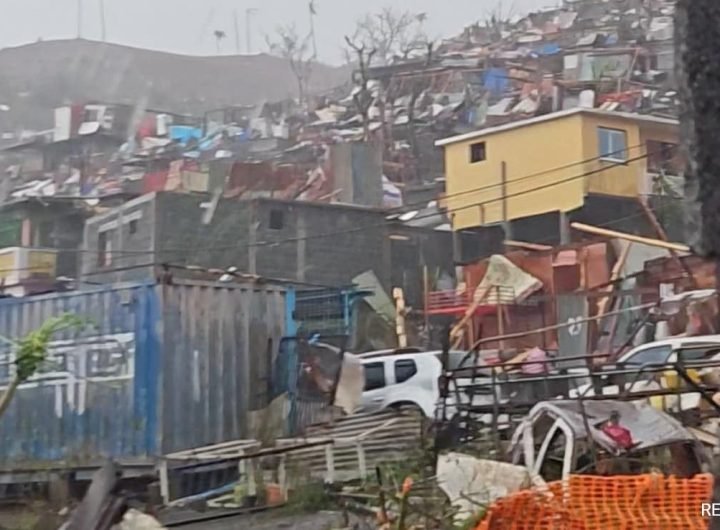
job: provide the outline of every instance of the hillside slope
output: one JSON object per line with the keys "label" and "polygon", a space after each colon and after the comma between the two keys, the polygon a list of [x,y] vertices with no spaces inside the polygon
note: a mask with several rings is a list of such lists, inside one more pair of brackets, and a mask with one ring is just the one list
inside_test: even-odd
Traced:
{"label": "hillside slope", "polygon": [[[200,57],[180,55],[84,40],[46,41],[0,50],[0,106],[0,131],[14,130],[20,127],[37,129],[52,126],[52,108],[66,103],[94,100],[104,102],[135,103],[147,97],[147,108],[183,113],[200,114],[204,111],[234,104],[248,104],[266,100],[278,100],[296,94],[296,82],[286,61],[270,55]],[[314,67],[311,89],[317,91],[331,88],[348,82],[348,69],[319,64]]]}

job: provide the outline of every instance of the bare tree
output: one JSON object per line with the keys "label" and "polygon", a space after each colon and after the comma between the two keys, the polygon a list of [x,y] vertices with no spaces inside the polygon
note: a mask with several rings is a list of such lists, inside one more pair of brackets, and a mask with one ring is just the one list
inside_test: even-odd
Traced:
{"label": "bare tree", "polygon": [[427,17],[426,13],[414,13],[407,11],[397,11],[389,6],[377,12],[367,14],[358,21],[353,35],[344,37],[347,44],[346,55],[349,62],[355,65],[356,69],[353,78],[356,89],[353,96],[355,106],[362,119],[365,139],[369,139],[369,113],[376,98],[381,113],[382,133],[389,141],[388,127],[386,120],[386,105],[385,96],[382,92],[382,85],[376,97],[371,89],[370,68],[374,60],[386,66],[396,60],[407,59],[416,52],[425,49],[428,41],[423,27]]}
{"label": "bare tree", "polygon": [[375,49],[379,61],[383,64],[388,64],[397,59],[406,59],[415,51],[423,50],[427,41],[423,26],[427,18],[426,13],[414,13],[407,11],[398,11],[389,6],[376,13],[368,13],[358,21],[353,42],[358,43],[368,49]]}
{"label": "bare tree", "polygon": [[[415,125],[415,111],[418,99],[423,92],[430,88],[432,81],[432,75],[422,75],[414,78],[411,83],[410,96],[407,109],[409,137],[413,155],[417,159],[420,155]],[[428,68],[431,66],[433,58],[434,43],[428,42],[426,45],[425,67]]]}
{"label": "bare tree", "polygon": [[277,40],[273,41],[268,36],[267,43],[271,52],[287,60],[292,71],[297,81],[299,101],[301,105],[305,103],[309,83],[312,73],[313,64],[316,58],[312,50],[312,33],[302,38],[293,24],[287,26],[282,26],[277,28]]}
{"label": "bare tree", "polygon": [[485,26],[491,33],[493,40],[501,40],[502,38],[503,31],[513,16],[515,11],[515,3],[513,2],[508,6],[503,7],[503,1],[498,1],[496,6],[486,11],[485,21]]}
{"label": "bare tree", "polygon": [[213,34],[216,40],[216,45],[217,53],[219,56],[221,48],[221,43],[227,36],[227,34],[222,30],[215,30]]}
{"label": "bare tree", "polygon": [[362,119],[363,131],[364,140],[368,140],[370,135],[369,124],[369,115],[374,99],[370,85],[370,80],[369,69],[373,59],[377,52],[377,48],[371,48],[366,44],[357,40],[357,37],[351,38],[346,35],[345,40],[354,57],[349,57],[352,62],[356,62],[357,66],[357,70],[353,73],[353,81],[357,88],[353,93],[353,100],[356,108]]}

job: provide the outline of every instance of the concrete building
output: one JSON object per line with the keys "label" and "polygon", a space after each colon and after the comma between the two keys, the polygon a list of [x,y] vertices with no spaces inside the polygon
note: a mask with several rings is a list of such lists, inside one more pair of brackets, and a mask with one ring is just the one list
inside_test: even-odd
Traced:
{"label": "concrete building", "polygon": [[77,278],[80,248],[82,240],[85,218],[89,216],[89,211],[83,201],[50,197],[27,197],[0,204],[0,279],[4,294],[20,295],[46,291],[54,282],[56,277],[63,276]]}
{"label": "concrete building", "polygon": [[[568,241],[568,223],[573,220],[602,223],[619,222],[617,229],[646,230],[637,198],[660,196],[677,183],[679,134],[677,121],[653,116],[582,108],[576,108],[443,139],[436,143],[445,150],[447,207],[454,231],[466,233],[501,226],[505,228],[502,236],[551,244]],[[626,216],[630,222],[621,223]]]}
{"label": "concrete building", "polygon": [[[236,267],[238,271],[270,278],[329,286],[348,286],[360,274],[372,270],[389,294],[392,287],[405,287],[408,302],[416,308],[422,305],[422,278],[424,265],[433,274],[453,274],[452,234],[447,230],[410,226],[401,222],[388,222],[385,210],[357,206],[268,199],[237,200],[220,199],[214,209],[207,194],[159,192],[146,195],[86,221],[83,276],[88,280],[103,282],[137,280],[154,277],[158,266],[163,263],[214,268]],[[182,270],[173,270],[173,274],[182,275]]]}

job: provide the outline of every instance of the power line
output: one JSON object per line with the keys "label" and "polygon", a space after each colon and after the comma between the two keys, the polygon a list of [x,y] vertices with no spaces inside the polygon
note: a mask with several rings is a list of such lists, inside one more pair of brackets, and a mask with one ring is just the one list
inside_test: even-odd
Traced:
{"label": "power line", "polygon": [[[511,180],[512,183],[520,182],[550,173],[589,163],[606,159],[615,155],[628,153],[632,150],[643,147],[645,144],[638,144],[594,157],[550,168]],[[500,187],[504,184],[500,182],[486,185],[480,187],[451,194],[447,194],[442,198],[445,199],[461,196]],[[389,213],[397,210],[398,214],[405,213],[407,209],[414,207],[422,207],[427,205],[427,201],[418,201],[413,203],[407,203],[400,206],[388,209]]]}
{"label": "power line", "polygon": [[[218,245],[160,249],[154,250],[117,250],[108,252],[115,259],[128,259],[135,256],[184,253],[195,251],[202,251],[259,248],[279,246],[283,244],[304,241],[354,233],[387,226],[388,222],[387,218],[381,222],[345,229],[283,239],[262,241],[241,245]],[[636,157],[620,162],[585,172],[563,179],[481,202],[473,203],[446,210],[447,215],[453,213],[490,204],[557,186],[580,179],[596,175],[615,168],[619,165],[626,165],[649,157],[653,153],[646,153]],[[85,249],[70,248],[66,249],[53,249],[62,252],[73,252],[95,254],[105,253],[107,251]],[[412,218],[416,221],[436,217],[436,212]],[[515,182],[528,177],[522,177],[511,182]]]}
{"label": "power line", "polygon": [[[246,244],[241,248],[251,248],[269,246],[276,246],[287,243],[346,234],[386,226],[388,221],[391,214],[389,214],[384,221],[344,230],[273,241],[258,242],[254,244]],[[617,154],[622,154],[643,146],[642,143],[599,156],[551,168],[517,178],[507,183],[512,184],[525,181],[539,176],[599,160]],[[237,248],[236,244],[223,246],[170,248],[159,250],[117,250],[109,252],[116,259],[124,259],[117,255],[137,256],[156,254],[160,252],[169,253],[190,252],[196,250],[224,250]],[[511,195],[507,195],[483,202],[445,210],[445,213],[452,213],[474,207],[481,206],[526,193],[530,193],[543,188],[539,187],[522,191]],[[618,163],[572,177],[568,179],[549,183],[544,187],[549,187],[602,172],[616,167]],[[496,183],[444,196],[444,200],[460,196],[496,188],[504,184]],[[105,252],[98,250],[67,248],[69,249],[54,249],[65,252],[80,252],[99,254]],[[655,153],[644,153],[646,154],[621,162],[626,165],[646,158]],[[436,212],[413,218],[416,221],[434,217],[438,215]],[[425,205],[427,202],[419,202],[414,205]],[[398,208],[403,210],[412,204]]]}
{"label": "power line", "polygon": [[[128,271],[151,267],[167,267],[171,269],[181,269],[190,271],[223,274],[228,274],[238,277],[256,278],[262,281],[292,283],[299,285],[305,285],[315,287],[338,288],[338,286],[334,286],[287,279],[282,279],[255,275],[238,271],[234,272],[216,268],[203,267],[194,265],[185,265],[173,263],[153,261],[153,262],[110,268],[88,272],[82,275],[85,277],[102,275]],[[646,215],[642,212],[638,212],[627,216],[604,223],[597,224],[598,227],[609,227],[624,221]],[[5,272],[40,270],[45,271],[47,268],[29,267],[24,268],[0,270],[0,273]],[[94,284],[94,282],[87,282],[81,279],[71,278],[71,280]],[[541,243],[550,239],[539,240]],[[154,251],[145,251],[151,253]]]}
{"label": "power line", "polygon": [[[508,181],[508,184],[520,182],[541,176],[551,173],[601,160],[611,157],[615,155],[628,153],[632,150],[643,147],[643,143],[633,146],[595,157],[551,168],[544,170]],[[456,197],[488,190],[503,186],[502,182],[479,187],[451,194],[447,194],[442,198],[445,200]],[[420,206],[426,204],[426,202],[419,202],[415,203],[411,203],[395,209],[405,209],[412,206]]]}
{"label": "power line", "polygon": [[[616,168],[618,164],[613,164],[574,176],[510,194],[480,202],[449,209],[446,213],[453,213],[490,204],[546,189],[591,176]],[[387,219],[382,222],[348,229],[296,237],[273,241],[263,241],[252,244],[243,245],[239,248],[257,248],[277,246],[287,243],[309,240],[353,233],[362,231],[372,228],[387,226]],[[619,165],[624,165],[647,158],[650,154],[644,154],[637,157],[624,161]],[[426,215],[415,217],[413,221],[421,220],[436,217],[436,212]],[[186,249],[163,249],[158,252],[171,253],[188,251]],[[234,245],[219,247],[206,247],[205,250],[217,250],[225,248],[238,248]],[[202,250],[201,246],[196,250]]]}

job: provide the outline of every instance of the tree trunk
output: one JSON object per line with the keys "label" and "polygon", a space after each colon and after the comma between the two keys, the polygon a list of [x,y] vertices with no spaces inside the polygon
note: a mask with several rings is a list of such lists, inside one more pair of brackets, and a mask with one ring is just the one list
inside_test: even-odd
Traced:
{"label": "tree trunk", "polygon": [[[688,161],[685,188],[686,203],[685,228],[688,242],[696,252],[716,260],[720,260],[720,119],[720,62],[716,61],[720,49],[720,2],[716,0],[678,0],[676,7],[675,34],[676,69],[680,99],[681,137]],[[716,453],[713,466],[715,481],[712,502],[720,502],[720,459]],[[710,530],[720,530],[720,518],[712,518]],[[720,268],[716,263],[716,286],[720,284]]]}
{"label": "tree trunk", "polygon": [[681,137],[688,160],[686,171],[686,235],[691,246],[699,253],[716,258],[720,256],[720,122],[717,118],[720,114],[720,62],[716,61],[720,49],[720,3],[716,0],[678,0],[676,11],[676,66],[680,99]]}
{"label": "tree trunk", "polygon": [[19,378],[15,377],[0,398],[0,420],[6,412],[9,407],[16,392],[20,384]]}

